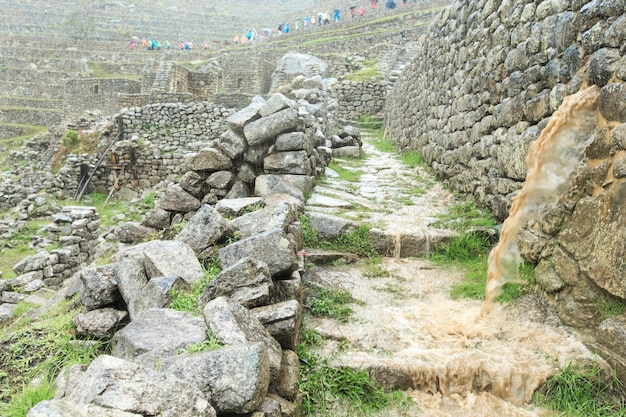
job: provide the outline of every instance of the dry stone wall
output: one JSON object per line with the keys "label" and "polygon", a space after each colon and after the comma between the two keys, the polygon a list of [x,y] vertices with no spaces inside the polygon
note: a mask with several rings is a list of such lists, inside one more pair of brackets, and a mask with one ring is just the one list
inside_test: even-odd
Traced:
{"label": "dry stone wall", "polygon": [[397,82],[388,100],[385,112],[387,133],[402,150],[416,149],[439,176],[453,188],[472,195],[480,204],[489,208],[501,219],[507,216],[512,196],[520,190],[526,176],[525,159],[531,142],[535,141],[565,97],[594,84],[599,91],[598,120],[591,137],[575,139],[591,143],[575,174],[570,188],[558,203],[545,208],[537,220],[518,234],[520,251],[526,260],[537,264],[535,279],[565,324],[592,330],[596,340],[588,342],[613,364],[622,378],[626,380],[626,357],[623,350],[626,319],[621,312],[626,304],[625,262],[626,244],[626,169],[626,48],[626,3],[620,0],[527,0],[523,1],[491,0],[473,1],[459,0],[443,12],[432,26],[421,51]]}
{"label": "dry stone wall", "polygon": [[79,269],[93,260],[97,240],[99,236],[99,220],[95,207],[81,206],[64,206],[60,213],[53,215],[53,222],[44,229],[60,247],[49,252],[41,251],[35,255],[24,258],[13,267],[14,272],[19,276],[29,275],[32,280],[39,279],[46,286],[50,288],[57,288],[66,279],[70,277]]}

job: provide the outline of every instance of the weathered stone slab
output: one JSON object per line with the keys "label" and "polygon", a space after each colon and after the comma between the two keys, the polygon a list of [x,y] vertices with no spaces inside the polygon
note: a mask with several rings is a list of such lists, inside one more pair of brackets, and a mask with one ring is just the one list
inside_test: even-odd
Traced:
{"label": "weathered stone slab", "polygon": [[189,157],[186,161],[186,165],[190,170],[201,171],[214,171],[227,170],[232,167],[232,161],[230,157],[219,150],[214,148],[209,148],[201,151],[194,155]]}
{"label": "weathered stone slab", "polygon": [[354,222],[346,219],[324,214],[311,212],[306,215],[309,217],[312,230],[316,232],[320,240],[335,240],[349,231],[356,229],[359,225]]}
{"label": "weathered stone slab", "polygon": [[197,210],[201,206],[201,202],[195,197],[183,189],[180,185],[176,184],[166,190],[162,199],[158,201],[156,207],[164,210],[185,213]]}
{"label": "weathered stone slab", "polygon": [[228,221],[213,207],[205,204],[196,212],[182,231],[174,239],[189,245],[196,255],[200,253],[210,246],[232,234],[233,230]]}
{"label": "weathered stone slab", "polygon": [[335,208],[351,208],[354,206],[351,202],[324,195],[313,193],[307,201],[307,204],[310,205],[326,207]]}
{"label": "weathered stone slab", "polygon": [[208,190],[207,184],[205,182],[207,177],[204,173],[193,171],[189,171],[184,174],[179,183],[182,189],[186,191],[192,195],[197,198],[202,198]]}
{"label": "weathered stone slab", "polygon": [[269,360],[270,372],[272,380],[277,377],[279,372],[282,358],[282,351],[280,345],[254,316],[252,316],[248,309],[228,298],[224,297],[218,297],[207,304],[203,310],[203,314],[207,325],[212,334],[221,342],[228,345],[236,345],[260,342],[267,348]]}
{"label": "weathered stone slab", "polygon": [[264,158],[264,168],[266,173],[283,174],[291,174],[304,175],[308,176],[312,174],[312,170],[307,152],[303,150],[300,151],[280,152],[271,154]]}
{"label": "weathered stone slab", "polygon": [[80,273],[80,278],[83,285],[80,296],[81,304],[88,310],[92,310],[109,305],[121,299],[121,295],[118,290],[113,264],[99,266],[101,267],[90,266],[82,269]]}
{"label": "weathered stone slab", "polygon": [[270,175],[262,175],[258,176],[255,182],[255,195],[265,197],[274,194],[287,194],[294,197],[303,202],[304,202],[304,193],[286,179],[285,176],[268,174]]}
{"label": "weathered stone slab", "polygon": [[291,401],[296,400],[299,392],[300,368],[299,359],[296,353],[291,350],[283,350],[281,369],[279,376],[272,386],[272,390],[282,397]]}
{"label": "weathered stone slab", "polygon": [[83,336],[89,336],[97,338],[111,337],[120,326],[124,319],[128,316],[127,312],[110,308],[103,308],[76,315],[72,320],[73,324],[75,325],[77,334]]}
{"label": "weathered stone slab", "polygon": [[205,304],[214,299],[220,296],[227,296],[242,305],[249,308],[267,304],[270,300],[273,288],[273,282],[268,268],[266,264],[260,261],[246,257],[229,267],[224,269],[207,287],[200,296],[200,303]]}
{"label": "weathered stone slab", "polygon": [[232,130],[228,130],[219,136],[218,143],[219,149],[231,159],[235,159],[243,154],[247,147],[247,143],[245,138],[241,135],[237,133]]}
{"label": "weathered stone slab", "polygon": [[75,380],[70,382],[66,390],[66,400],[126,411],[130,411],[145,415],[160,417],[216,417],[215,411],[204,397],[203,393],[196,387],[188,382],[169,374],[157,372],[128,361],[107,355],[103,355],[96,358],[82,374]]}
{"label": "weathered stone slab", "polygon": [[170,219],[171,213],[165,209],[159,208],[154,208],[146,213],[144,220],[141,224],[144,226],[156,229],[158,230],[166,228],[170,226]]}
{"label": "weathered stone slab", "polygon": [[23,258],[23,259],[13,266],[12,270],[18,275],[19,275],[33,271],[41,270],[47,265],[49,258],[47,251],[41,251],[37,253],[37,254]]}
{"label": "weathered stone slab", "polygon": [[293,270],[297,265],[297,260],[295,252],[295,248],[283,230],[274,229],[234,243],[219,250],[220,259],[224,268],[228,268],[236,263],[241,259],[248,257],[262,261],[268,265],[271,276]]}
{"label": "weathered stone slab", "polygon": [[145,270],[143,260],[127,259],[114,264],[114,272],[119,290],[123,298],[126,303],[131,320],[137,316],[138,312],[135,305],[136,301],[142,290],[148,282],[148,277]]}
{"label": "weathered stone slab", "polygon": [[289,133],[282,134],[277,137],[275,145],[277,151],[281,152],[288,151],[292,151],[305,150],[308,156],[313,152],[314,142],[314,138],[308,135],[303,132],[291,132]]}
{"label": "weathered stone slab", "polygon": [[337,148],[333,148],[333,154],[332,152],[333,157],[340,158],[350,158],[359,159],[360,157],[361,150],[360,146],[344,146]]}
{"label": "weathered stone slab", "polygon": [[285,204],[280,205],[275,205],[267,206],[260,210],[245,214],[231,221],[231,225],[236,231],[240,238],[245,238],[273,229],[279,229],[287,231],[287,227],[297,219],[297,212],[291,205]]}
{"label": "weathered stone slab", "polygon": [[293,100],[289,99],[282,94],[276,93],[260,108],[259,113],[263,117],[273,114],[285,109],[291,108],[295,108],[296,104]]}
{"label": "weathered stone slab", "polygon": [[299,341],[303,310],[301,304],[295,300],[290,300],[283,303],[268,305],[252,309],[251,312],[280,344],[283,349],[288,349],[295,350]]}
{"label": "weathered stone slab", "polygon": [[247,198],[225,199],[218,201],[215,207],[217,211],[224,215],[233,217],[237,217],[241,215],[245,212],[250,210],[256,206],[262,206],[262,197],[249,197]]}
{"label": "weathered stone slab", "polygon": [[15,304],[5,303],[1,303],[0,306],[0,323],[8,322],[9,321],[13,319],[14,317],[13,311],[16,306]]}
{"label": "weathered stone slab", "polygon": [[274,285],[274,295],[272,299],[272,303],[279,303],[291,300],[296,300],[302,304],[303,302],[303,293],[304,293],[300,271],[293,271],[289,279],[285,279],[275,280]]}
{"label": "weathered stone slab", "polygon": [[244,414],[253,411],[262,403],[267,393],[270,380],[270,368],[268,352],[266,346],[262,343],[252,343],[243,345],[231,346],[212,351],[181,355],[164,359],[159,366],[162,372],[166,372],[194,383],[203,393],[219,414],[225,413]]}
{"label": "weathered stone slab", "polygon": [[114,230],[114,234],[118,241],[124,243],[137,243],[145,241],[151,234],[155,232],[155,229],[150,228],[143,226],[138,223],[134,222],[122,222],[117,225]]}
{"label": "weathered stone slab", "polygon": [[241,134],[242,134],[246,125],[251,122],[259,118],[259,109],[264,106],[264,102],[257,101],[253,101],[250,105],[239,111],[232,116],[228,117],[227,122],[232,130]]}
{"label": "weathered stone slab", "polygon": [[191,289],[190,285],[179,277],[154,277],[141,289],[134,303],[134,311],[131,317],[136,317],[140,315],[144,312],[152,308],[160,308],[169,307],[171,300],[171,293],[174,288],[181,291],[187,291]]}
{"label": "weathered stone slab", "polygon": [[90,404],[84,404],[58,399],[45,400],[38,403],[28,411],[26,417],[142,417],[142,415],[123,411],[115,409],[106,408]]}
{"label": "weathered stone slab", "polygon": [[148,277],[171,276],[178,276],[190,284],[191,284],[204,277],[204,273],[200,264],[191,247],[183,242],[155,240],[123,249],[115,255],[114,260],[119,261],[126,259],[133,259],[143,261]]}
{"label": "weathered stone slab", "polygon": [[296,110],[290,108],[283,110],[247,124],[244,128],[244,135],[249,145],[251,146],[263,143],[275,138],[280,134],[296,130],[298,126],[298,116]]}
{"label": "weathered stone slab", "polygon": [[626,268],[626,227],[622,226],[626,223],[626,183],[618,183],[600,196],[583,198],[576,204],[576,208],[568,225],[558,237],[559,242],[577,261],[580,270],[606,291],[620,298],[626,298],[626,286],[624,286],[624,272]]}
{"label": "weathered stone slab", "polygon": [[141,355],[148,353],[154,353],[159,357],[164,357],[172,355],[179,349],[183,349],[206,339],[207,326],[202,319],[191,314],[170,309],[156,308],[146,311],[121,330],[116,333],[112,340],[113,346],[112,355],[124,359],[133,361]]}

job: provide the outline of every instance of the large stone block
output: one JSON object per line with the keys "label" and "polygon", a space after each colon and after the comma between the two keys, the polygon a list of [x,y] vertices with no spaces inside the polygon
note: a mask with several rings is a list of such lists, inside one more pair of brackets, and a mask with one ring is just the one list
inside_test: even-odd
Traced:
{"label": "large stone block", "polygon": [[269,155],[264,158],[264,169],[266,173],[275,174],[293,174],[309,176],[312,172],[311,164],[310,164],[307,152],[303,150],[301,151],[279,152]]}
{"label": "large stone block", "polygon": [[182,231],[177,235],[175,239],[188,245],[193,250],[196,255],[202,252],[210,246],[232,234],[233,230],[228,221],[213,207],[205,204],[196,212]]}
{"label": "large stone block", "polygon": [[264,343],[251,343],[247,344],[225,347],[217,350],[181,355],[165,359],[160,363],[159,368],[162,372],[166,372],[191,382],[201,390],[218,413],[225,413],[244,414],[254,411],[263,401],[268,390],[270,378],[270,369],[268,351]]}
{"label": "large stone block", "polygon": [[228,268],[246,257],[257,259],[268,265],[271,276],[283,273],[289,272],[297,267],[297,260],[294,246],[283,230],[277,229],[273,229],[234,243],[219,250],[220,259],[223,267]]}
{"label": "large stone block", "polygon": [[124,359],[132,361],[143,355],[138,361],[148,361],[173,355],[177,350],[186,348],[196,343],[204,341],[207,336],[207,328],[205,322],[200,318],[187,313],[171,309],[155,308],[146,311],[121,330],[116,333],[112,340],[113,346],[112,355]]}
{"label": "large stone block", "polygon": [[186,166],[191,170],[200,171],[217,171],[230,169],[233,165],[232,160],[229,156],[217,149],[213,148],[209,148],[201,151],[194,155],[190,156],[187,160]]}
{"label": "large stone block", "polygon": [[108,355],[103,355],[96,358],[83,373],[74,373],[74,378],[68,382],[65,394],[65,399],[83,404],[91,404],[106,408],[138,413],[145,416],[164,417],[216,417],[215,411],[205,398],[203,393],[193,384],[169,374],[157,372],[134,363]]}
{"label": "large stone block", "polygon": [[143,262],[148,277],[175,276],[180,277],[188,283],[192,284],[204,277],[204,272],[192,248],[184,242],[176,241],[169,241],[156,240],[122,249],[115,255],[114,260],[119,261],[126,259],[135,259]]}
{"label": "large stone block", "polygon": [[275,379],[278,375],[280,369],[282,357],[282,351],[279,344],[268,332],[258,320],[250,313],[248,309],[228,298],[224,297],[218,297],[207,304],[203,310],[203,314],[207,325],[212,334],[220,341],[228,345],[237,345],[261,342],[266,348],[268,353],[271,379]]}
{"label": "large stone block", "polygon": [[247,141],[250,146],[257,145],[269,141],[270,139],[274,140],[279,134],[297,130],[298,124],[298,116],[296,110],[289,108],[250,123],[244,127],[244,134]]}
{"label": "large stone block", "polygon": [[264,305],[270,301],[273,288],[273,282],[267,265],[260,261],[250,258],[244,258],[233,265],[223,270],[207,287],[200,296],[199,303],[204,304],[220,296],[227,296],[242,305],[249,308]]}

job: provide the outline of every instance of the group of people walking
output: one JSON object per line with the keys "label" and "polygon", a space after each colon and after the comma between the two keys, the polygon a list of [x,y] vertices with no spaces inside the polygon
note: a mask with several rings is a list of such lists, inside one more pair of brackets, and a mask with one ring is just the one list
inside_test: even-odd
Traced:
{"label": "group of people walking", "polygon": [[[289,22],[282,23],[273,29],[265,28],[259,33],[254,29],[248,29],[245,33],[235,35],[233,39],[233,44],[245,44],[275,34],[289,33],[293,30],[297,31],[309,29],[316,26],[327,25],[331,23],[331,14],[328,10],[327,12],[321,12],[295,20],[292,27]],[[141,47],[145,50],[160,50],[164,47],[159,40],[142,38],[141,43]],[[367,8],[363,5],[353,5],[348,8],[351,19],[364,16]],[[332,20],[336,23],[341,22],[341,8],[334,8],[332,15]],[[180,41],[180,50],[192,50],[193,46],[192,41]],[[130,43],[130,51],[138,50],[138,37],[133,37]],[[395,0],[385,0],[385,7],[388,9],[393,9],[397,6]],[[371,0],[370,4],[371,10],[376,10],[378,6],[378,0]],[[167,50],[171,49],[170,42],[166,40],[164,48]],[[228,45],[230,41],[212,41],[216,43]],[[201,49],[206,51],[209,47],[206,41]],[[408,0],[401,0],[402,6],[406,6]],[[417,0],[413,0],[413,3],[417,3]]]}

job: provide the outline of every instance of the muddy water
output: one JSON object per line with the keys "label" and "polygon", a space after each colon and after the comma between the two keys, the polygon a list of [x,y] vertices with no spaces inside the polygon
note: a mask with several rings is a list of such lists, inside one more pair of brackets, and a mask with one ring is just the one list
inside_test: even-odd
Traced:
{"label": "muddy water", "polygon": [[596,360],[586,347],[564,328],[560,327],[555,315],[538,298],[528,297],[517,306],[500,307],[487,318],[480,316],[481,301],[453,300],[449,297],[450,286],[461,281],[462,271],[439,270],[427,261],[414,259],[397,260],[387,257],[382,265],[391,275],[383,278],[365,278],[362,265],[327,268],[316,271],[324,283],[347,289],[362,303],[353,306],[355,316],[353,321],[341,323],[328,319],[310,319],[306,326],[316,328],[328,341],[324,353],[333,357],[336,365],[375,370],[376,379],[389,387],[408,389],[420,410],[407,414],[389,414],[385,415],[436,416],[541,416],[545,413],[528,405],[535,390],[569,361],[585,361]]}
{"label": "muddy water", "polygon": [[[382,268],[387,271],[386,277],[366,278],[366,265],[315,268],[309,279],[324,285],[347,289],[360,303],[352,306],[355,311],[354,319],[345,324],[330,319],[308,318],[307,327],[317,329],[327,340],[323,353],[332,357],[335,365],[371,370],[377,380],[388,387],[399,387],[407,390],[417,405],[409,410],[399,409],[384,410],[380,416],[478,417],[489,416],[545,416],[551,413],[529,405],[533,392],[560,368],[571,362],[585,362],[599,360],[568,329],[560,325],[555,313],[539,297],[528,296],[518,301],[516,305],[491,307],[489,316],[481,314],[481,301],[452,300],[449,295],[451,286],[462,281],[462,271],[439,269],[427,260],[397,258],[383,258]],[[396,194],[406,186],[401,179],[417,175],[365,143],[366,152],[370,157],[360,169],[367,173],[358,185],[349,187],[339,181],[325,184],[325,193],[336,195],[349,192],[357,198],[367,198],[372,211],[365,217],[392,232],[407,230],[418,232],[426,229],[434,214],[443,211],[453,200],[447,191],[436,185],[414,199],[414,205],[402,206]],[[577,121],[573,122],[567,117],[555,129],[562,133],[588,127],[591,111],[575,107],[569,111]],[[570,150],[545,145],[541,152],[547,155],[566,153]],[[538,182],[527,201],[540,200],[542,182]],[[354,413],[347,409],[332,411],[334,416],[350,416]],[[561,171],[544,164],[542,169],[552,173]],[[563,185],[550,186],[549,190],[560,190]],[[422,179],[432,180],[420,171]],[[595,100],[583,97],[582,101]],[[510,242],[508,248],[516,246]]]}
{"label": "muddy water", "polygon": [[488,312],[492,305],[493,299],[499,295],[504,284],[515,281],[517,268],[521,261],[517,245],[517,233],[529,220],[538,218],[542,207],[557,201],[564,192],[573,173],[579,166],[585,150],[593,139],[592,132],[597,125],[598,119],[597,109],[600,87],[592,86],[564,99],[562,104],[553,115],[537,141],[532,143],[526,160],[527,174],[524,186],[518,195],[512,199],[512,204],[509,216],[504,222],[499,243],[490,254],[487,278],[486,301],[483,310]]}

